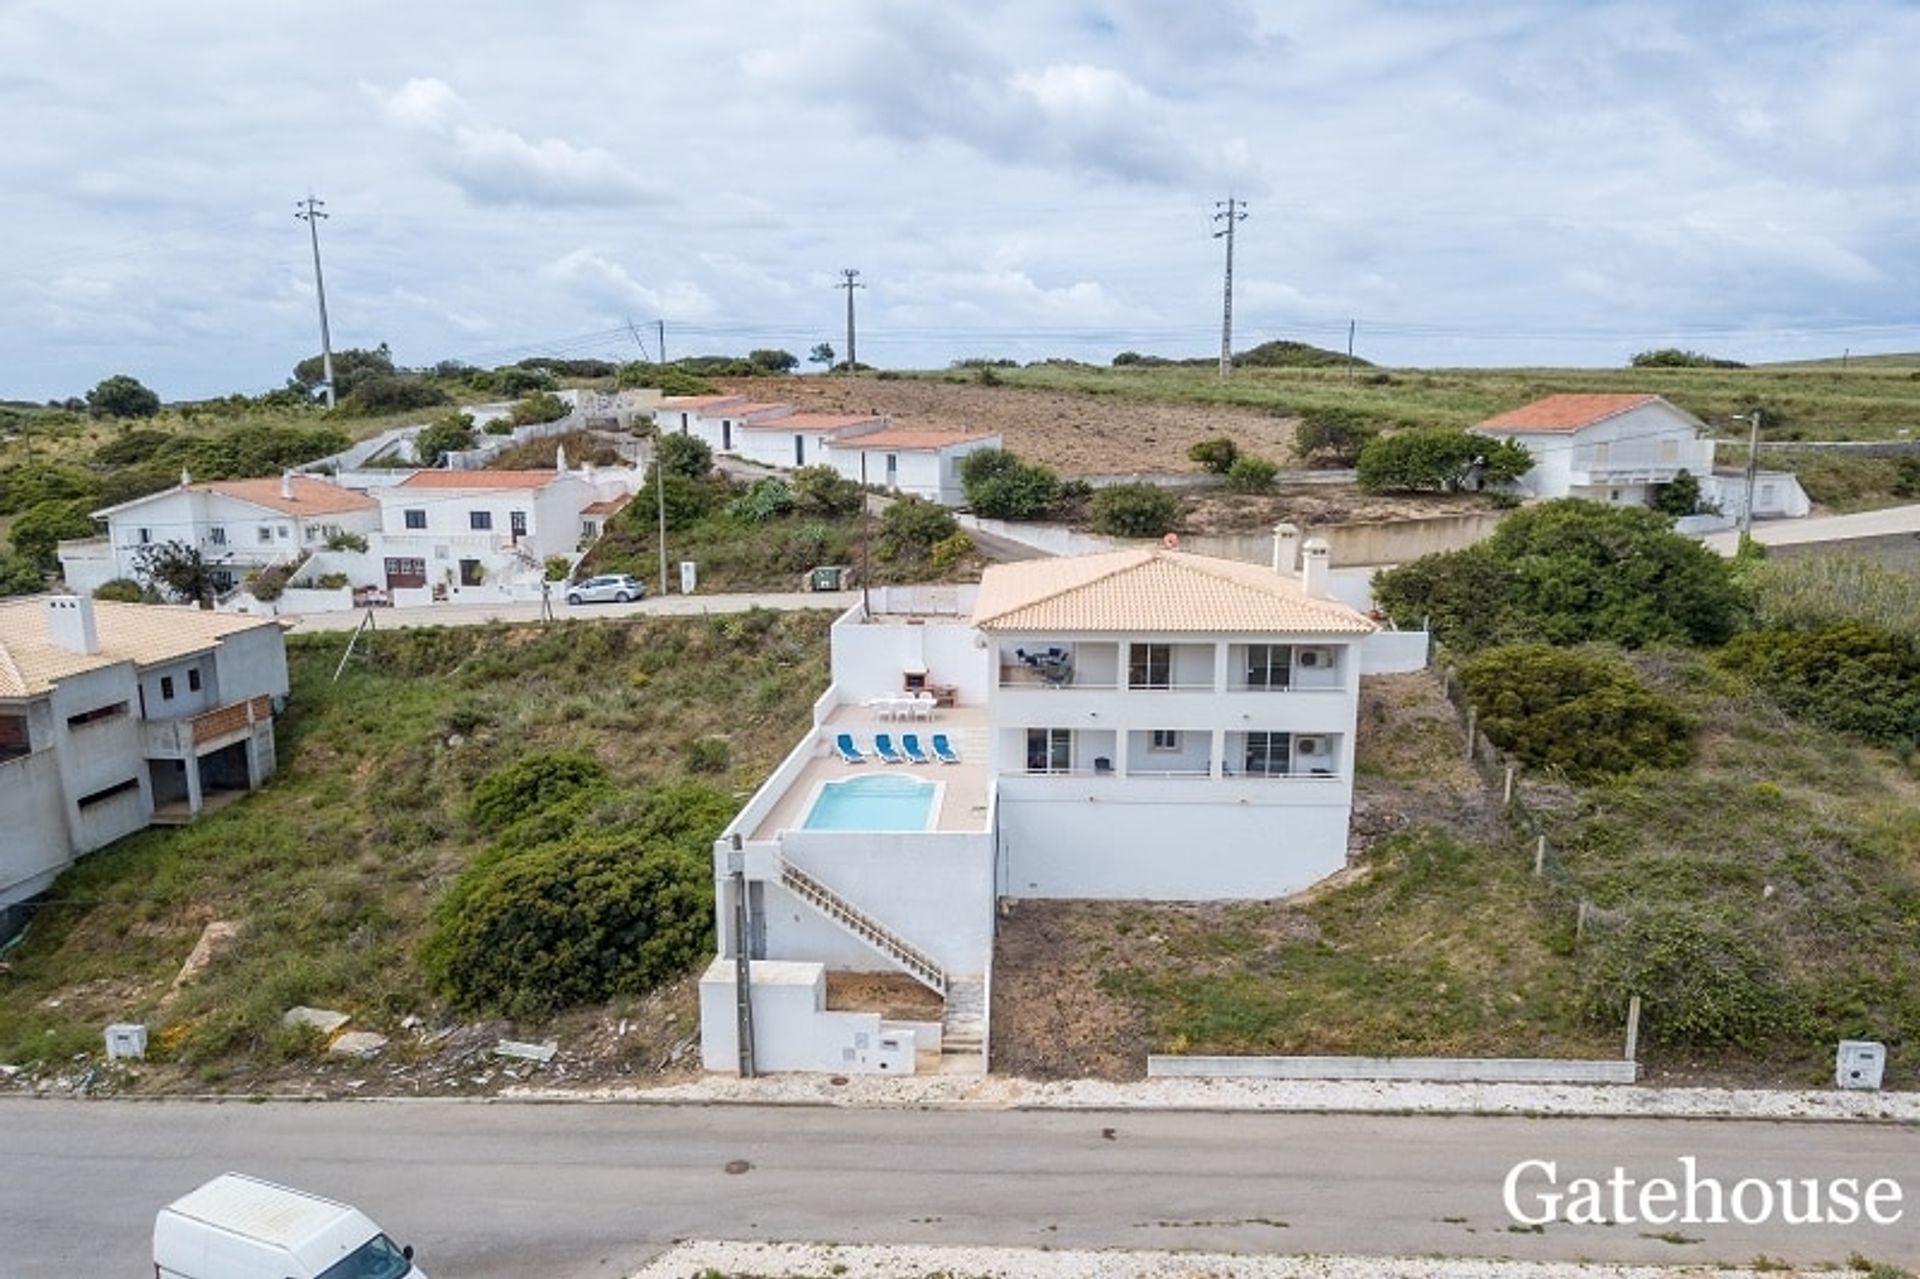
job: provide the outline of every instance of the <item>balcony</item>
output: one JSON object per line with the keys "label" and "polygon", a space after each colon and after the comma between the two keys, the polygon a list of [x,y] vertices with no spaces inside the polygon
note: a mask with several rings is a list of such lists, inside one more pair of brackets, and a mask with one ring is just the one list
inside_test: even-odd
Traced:
{"label": "balcony", "polygon": [[270,720],[272,716],[271,698],[258,696],[247,700],[231,703],[194,717],[154,720],[144,722],[144,755],[150,758],[186,759],[204,754],[229,744],[250,732],[255,724]]}

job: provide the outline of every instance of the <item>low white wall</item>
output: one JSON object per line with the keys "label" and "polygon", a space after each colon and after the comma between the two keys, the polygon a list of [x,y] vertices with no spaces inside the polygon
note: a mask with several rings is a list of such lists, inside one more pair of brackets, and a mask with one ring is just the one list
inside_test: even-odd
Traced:
{"label": "low white wall", "polygon": [[1401,673],[1424,669],[1427,664],[1430,645],[1430,634],[1425,631],[1402,631],[1380,630],[1364,638],[1359,645],[1361,675]]}
{"label": "low white wall", "polygon": [[980,633],[959,618],[931,618],[918,624],[890,618],[864,622],[852,611],[834,624],[831,636],[832,678],[847,703],[856,703],[870,697],[897,696],[903,691],[905,671],[911,667],[926,669],[929,683],[954,686],[961,705],[985,705],[993,673],[988,650],[978,645]]}
{"label": "low white wall", "polygon": [[9,905],[43,889],[51,876],[69,863],[71,850],[64,810],[64,799],[57,757],[50,748],[0,763],[0,830],[7,833],[0,845],[0,906]]}
{"label": "low white wall", "polygon": [[[869,832],[795,830],[782,834],[781,847],[787,859],[952,973],[984,973],[990,956],[994,923],[993,838],[989,832]],[[869,962],[861,966],[882,971],[893,967],[885,957],[868,949]],[[770,919],[769,946],[774,942]]]}
{"label": "low white wall", "polygon": [[[1299,891],[1346,866],[1349,810],[1343,780],[1271,780],[1234,784],[1205,779],[1163,786],[1205,787],[1221,798],[1206,803],[1180,803],[1134,798],[1155,788],[1139,779],[1001,777],[999,781],[1000,869],[998,892],[1011,897],[1092,899],[1203,900],[1274,898]],[[1272,803],[1239,802],[1224,798],[1229,785],[1235,795],[1270,795]],[[1327,793],[1329,803],[1313,803],[1315,792]]]}
{"label": "low white wall", "polygon": [[963,527],[1012,540],[1053,555],[1076,555],[1102,553],[1145,543],[1131,543],[1076,531],[1061,525],[989,519],[961,512],[955,517]]}
{"label": "low white wall", "polygon": [[[913,1073],[917,1034],[911,1027],[884,1031],[878,1013],[830,1012],[824,1009],[825,969],[818,963],[753,962],[750,977],[755,1065],[759,1072]],[[735,961],[722,958],[712,962],[700,982],[702,1062],[704,1069],[732,1074],[739,1069]]]}
{"label": "low white wall", "polygon": [[1637,1080],[1637,1063],[1623,1060],[1313,1057],[1245,1057],[1148,1055],[1148,1078],[1248,1078],[1310,1080],[1362,1080],[1630,1084]]}

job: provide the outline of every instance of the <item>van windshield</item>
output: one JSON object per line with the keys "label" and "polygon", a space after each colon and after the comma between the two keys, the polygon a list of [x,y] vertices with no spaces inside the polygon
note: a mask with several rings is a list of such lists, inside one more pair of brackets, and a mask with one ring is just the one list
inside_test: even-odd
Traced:
{"label": "van windshield", "polygon": [[399,1247],[383,1233],[376,1235],[352,1253],[324,1271],[318,1279],[403,1279],[411,1272],[411,1264]]}

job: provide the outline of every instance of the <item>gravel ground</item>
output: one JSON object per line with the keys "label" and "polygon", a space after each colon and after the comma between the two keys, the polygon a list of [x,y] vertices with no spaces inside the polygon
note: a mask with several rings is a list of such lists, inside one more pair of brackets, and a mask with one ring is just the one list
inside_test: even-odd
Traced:
{"label": "gravel ground", "polygon": [[[1003,1276],[1022,1279],[1373,1279],[1386,1275],[1401,1279],[1665,1279],[1682,1274],[1707,1279],[1747,1279],[1758,1271],[1687,1266],[1671,1267],[1412,1258],[1296,1257],[1133,1251],[1091,1251],[929,1246],[847,1246],[698,1241],[679,1245],[637,1273],[631,1279],[697,1279],[702,1276],[840,1276],[844,1279],[965,1279]],[[1772,1279],[1794,1272],[1773,1270]]]}
{"label": "gravel ground", "polygon": [[852,1077],[793,1074],[747,1080],[715,1075],[672,1086],[570,1090],[508,1089],[505,1099],[710,1104],[780,1104],[860,1107],[1103,1110],[1236,1110],[1359,1113],[1486,1114],[1920,1122],[1920,1093],[1644,1087],[1628,1085],[1570,1085],[1188,1079],[1037,1082],[997,1076]]}

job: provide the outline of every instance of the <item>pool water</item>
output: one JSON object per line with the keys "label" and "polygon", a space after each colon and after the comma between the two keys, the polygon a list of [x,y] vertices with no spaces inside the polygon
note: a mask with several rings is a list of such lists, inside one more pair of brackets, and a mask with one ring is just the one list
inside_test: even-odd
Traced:
{"label": "pool water", "polygon": [[805,830],[916,831],[928,829],[939,784],[889,772],[824,782],[804,822]]}

